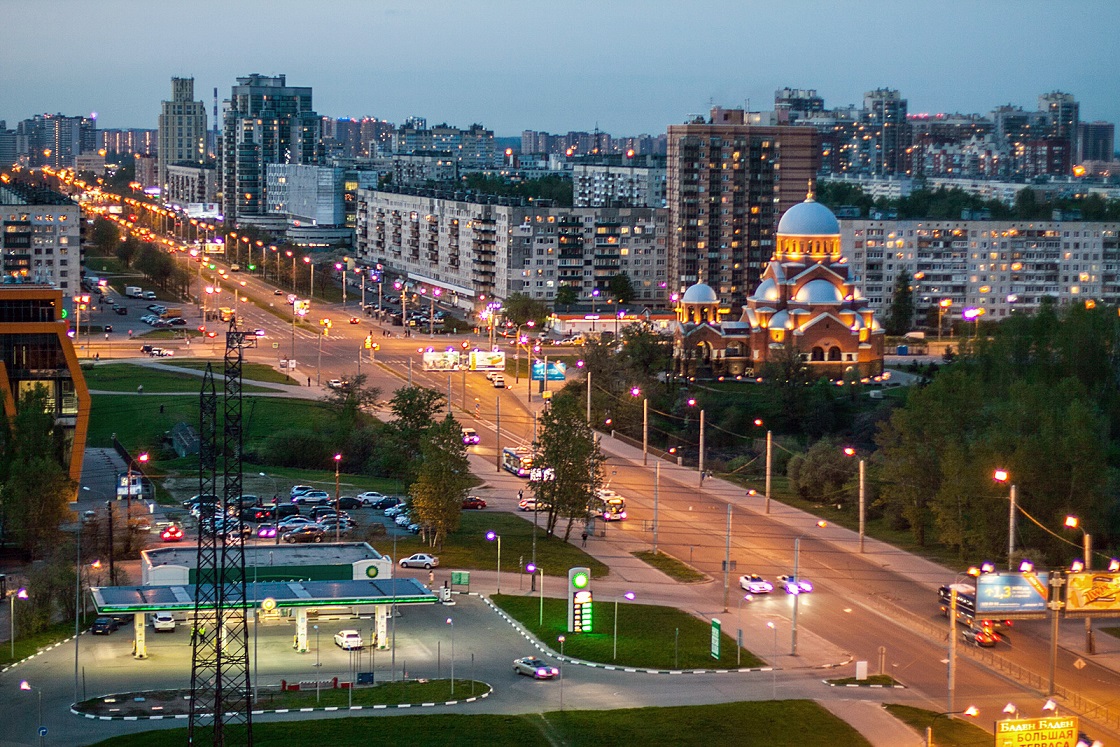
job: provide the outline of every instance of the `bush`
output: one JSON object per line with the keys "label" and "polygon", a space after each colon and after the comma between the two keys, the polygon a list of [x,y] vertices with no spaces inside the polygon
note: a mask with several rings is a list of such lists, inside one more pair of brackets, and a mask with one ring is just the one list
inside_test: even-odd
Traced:
{"label": "bush", "polygon": [[322,465],[331,463],[335,451],[332,445],[333,441],[328,434],[315,431],[291,429],[276,433],[266,439],[262,447],[246,454],[247,460],[260,464],[281,467],[308,469],[321,469]]}

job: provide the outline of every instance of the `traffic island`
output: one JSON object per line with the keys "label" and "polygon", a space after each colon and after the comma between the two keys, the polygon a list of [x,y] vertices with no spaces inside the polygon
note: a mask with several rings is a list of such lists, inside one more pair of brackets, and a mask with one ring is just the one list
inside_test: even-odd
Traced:
{"label": "traffic island", "polygon": [[832,687],[858,687],[881,688],[892,688],[903,689],[906,687],[895,680],[890,675],[870,675],[862,679],[851,677],[823,680],[824,683]]}
{"label": "traffic island", "polygon": [[[425,707],[473,702],[489,697],[493,688],[485,682],[470,680],[455,680],[453,690],[449,679],[419,679],[348,687],[348,683],[332,680],[292,683],[260,688],[253,714]],[[190,689],[174,689],[113,694],[85,700],[72,706],[70,712],[90,719],[105,720],[139,720],[184,719],[190,715]]]}

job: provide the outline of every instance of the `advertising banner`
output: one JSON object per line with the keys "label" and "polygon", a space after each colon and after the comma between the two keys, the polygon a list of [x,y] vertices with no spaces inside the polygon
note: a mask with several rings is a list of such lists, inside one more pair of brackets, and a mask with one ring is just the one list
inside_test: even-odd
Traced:
{"label": "advertising banner", "polygon": [[982,574],[976,580],[976,612],[977,616],[1025,613],[1044,613],[1047,608],[1049,574],[1045,572],[999,572]]}
{"label": "advertising banner", "polygon": [[469,369],[473,371],[505,371],[505,351],[471,351],[469,354]]}
{"label": "advertising banner", "polygon": [[[565,381],[566,366],[563,362],[551,361],[548,364],[547,377],[549,381]],[[534,361],[531,368],[531,379],[534,381],[540,381],[544,379],[545,373],[545,365],[543,361]]]}
{"label": "advertising banner", "polygon": [[1067,612],[1120,612],[1120,573],[1097,572],[1068,573]]}
{"label": "advertising banner", "polygon": [[1079,721],[1077,716],[1056,716],[1031,719],[1009,719],[996,722],[996,747],[1020,747],[1027,744],[1033,747],[1066,747],[1077,743]]}
{"label": "advertising banner", "polygon": [[458,370],[460,354],[458,351],[436,351],[422,353],[423,370],[428,371],[451,371]]}

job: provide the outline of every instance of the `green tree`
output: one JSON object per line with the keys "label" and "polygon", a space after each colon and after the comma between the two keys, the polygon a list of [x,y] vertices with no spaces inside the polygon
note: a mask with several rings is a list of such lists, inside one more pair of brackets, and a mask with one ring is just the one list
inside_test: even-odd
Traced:
{"label": "green tree", "polygon": [[901,336],[912,328],[914,314],[914,302],[912,289],[910,284],[911,278],[908,273],[903,272],[897,276],[890,307],[884,327],[887,334],[894,336]]}
{"label": "green tree", "polygon": [[576,519],[586,520],[590,502],[602,484],[601,469],[604,459],[594,433],[587,423],[580,398],[561,392],[553,397],[549,406],[540,416],[540,433],[538,441],[534,443],[537,465],[552,470],[553,479],[532,482],[532,486],[537,500],[549,506],[546,528],[548,535],[554,534],[560,520],[566,520],[563,539],[567,542]]}
{"label": "green tree", "polygon": [[803,498],[817,502],[832,504],[842,504],[847,502],[850,496],[846,487],[858,470],[858,462],[844,454],[842,444],[837,440],[830,437],[817,441],[800,459],[792,458],[787,471],[791,484]]}
{"label": "green tree", "polygon": [[610,277],[608,281],[608,290],[610,294],[621,307],[630,304],[636,294],[631,279],[627,273],[619,273]]}
{"label": "green tree", "polygon": [[119,242],[115,249],[115,256],[121,261],[125,268],[129,268],[133,260],[141,249],[141,242],[133,236],[127,236],[124,240]]}
{"label": "green tree", "polygon": [[321,400],[336,417],[341,433],[347,433],[358,424],[362,411],[367,408],[374,406],[380,398],[382,392],[378,387],[365,386],[368,378],[364,373],[350,378],[348,387],[328,390]]}
{"label": "green tree", "polygon": [[505,318],[516,327],[531,321],[539,328],[543,327],[549,316],[549,309],[545,303],[534,299],[526,294],[518,292],[510,295],[503,304],[502,312]]}
{"label": "green tree", "polygon": [[555,296],[554,302],[557,307],[561,307],[567,309],[578,301],[579,293],[577,288],[573,285],[564,283],[560,285],[557,289]]}
{"label": "green tree", "polygon": [[433,390],[417,386],[399,388],[390,400],[390,408],[395,417],[387,424],[386,433],[387,439],[384,464],[393,465],[393,474],[404,477],[407,484],[415,479],[423,451],[423,446],[429,431],[435,423],[435,417],[443,401],[442,395]]}
{"label": "green tree", "polygon": [[3,454],[3,505],[6,539],[15,542],[28,556],[33,557],[57,542],[61,523],[73,519],[67,503],[74,498],[74,486],[62,465],[61,435],[56,427],[53,414],[48,408],[47,387],[38,386],[20,397],[16,415],[11,421]]}
{"label": "green tree", "polygon": [[417,479],[410,488],[416,520],[429,532],[428,541],[437,550],[442,549],[446,536],[458,529],[462,510],[462,502],[473,481],[459,423],[449,413],[444,420],[429,429],[422,448],[422,461],[419,467]]}
{"label": "green tree", "polygon": [[103,217],[95,218],[90,240],[100,255],[112,256],[115,252],[117,246],[120,242],[120,232],[114,223]]}

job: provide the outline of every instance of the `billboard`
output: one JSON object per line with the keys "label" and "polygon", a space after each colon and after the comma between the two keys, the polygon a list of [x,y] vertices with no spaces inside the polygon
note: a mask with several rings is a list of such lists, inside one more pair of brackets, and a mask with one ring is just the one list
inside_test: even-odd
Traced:
{"label": "billboard", "polygon": [[1067,574],[1067,583],[1068,587],[1066,605],[1067,612],[1120,612],[1120,573],[1098,572],[1081,572]]}
{"label": "billboard", "polygon": [[469,354],[469,369],[473,371],[505,371],[505,352],[501,351],[471,351]]}
{"label": "billboard", "polygon": [[1035,747],[1057,747],[1077,744],[1079,720],[1077,716],[1054,716],[1031,719],[1009,719],[996,722],[996,747],[1020,747],[1024,745]]}
{"label": "billboard", "polygon": [[449,371],[458,370],[459,364],[460,352],[451,350],[453,351],[447,351],[425,352],[422,354],[423,370],[428,371]]}
{"label": "billboard", "polygon": [[982,574],[976,580],[976,595],[975,610],[977,615],[1009,615],[1025,613],[1044,613],[1047,608],[1049,574],[1045,572],[998,572]]}
{"label": "billboard", "polygon": [[[549,381],[565,381],[566,364],[556,361],[549,361],[548,367],[547,377]],[[531,368],[531,379],[534,381],[540,381],[544,379],[545,373],[545,365],[544,361],[534,361]]]}

